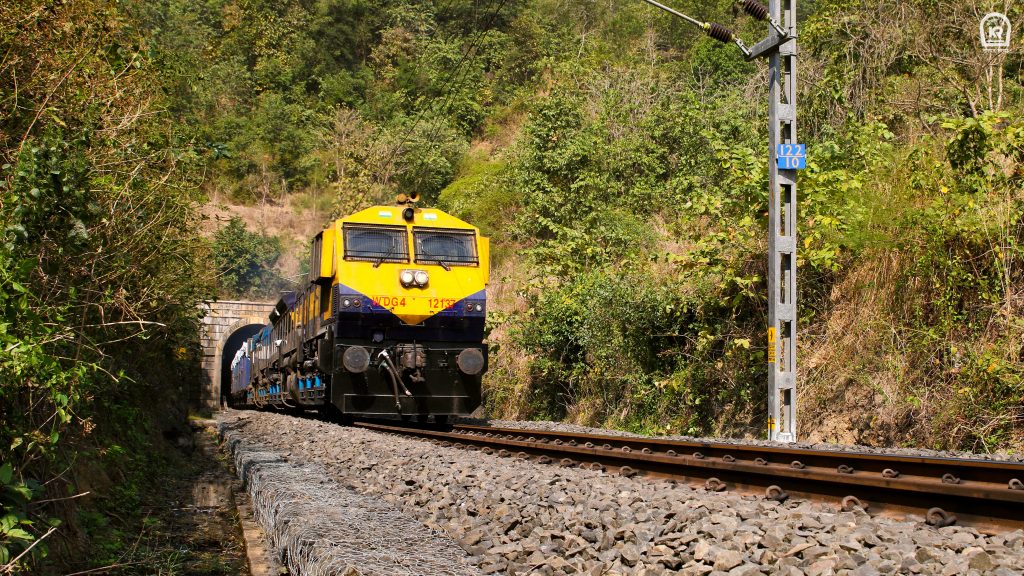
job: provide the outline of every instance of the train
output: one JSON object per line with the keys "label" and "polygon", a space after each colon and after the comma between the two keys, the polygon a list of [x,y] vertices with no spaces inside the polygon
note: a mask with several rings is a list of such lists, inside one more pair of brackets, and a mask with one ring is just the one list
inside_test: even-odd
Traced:
{"label": "train", "polygon": [[443,423],[452,417],[469,415],[481,404],[481,382],[488,365],[488,349],[484,342],[489,274],[489,241],[479,229],[442,210],[417,206],[418,196],[399,195],[395,205],[377,205],[333,221],[311,240],[309,274],[300,290],[284,292],[269,315],[268,323],[243,343],[232,358],[229,403],[232,407],[319,411],[345,417],[393,417]]}

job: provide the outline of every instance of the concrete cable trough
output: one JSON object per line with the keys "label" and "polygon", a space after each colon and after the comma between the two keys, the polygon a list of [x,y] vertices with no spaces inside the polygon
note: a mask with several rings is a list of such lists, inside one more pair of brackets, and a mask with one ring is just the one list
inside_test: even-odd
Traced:
{"label": "concrete cable trough", "polygon": [[295,465],[276,453],[266,451],[246,441],[228,424],[221,422],[220,433],[252,500],[255,515],[291,574],[317,576],[342,575],[348,576],[363,575],[398,576],[428,574],[455,576],[471,576],[479,574],[478,570],[467,562],[465,553],[451,540],[432,531],[380,499],[361,495],[338,484],[320,466],[309,463]]}

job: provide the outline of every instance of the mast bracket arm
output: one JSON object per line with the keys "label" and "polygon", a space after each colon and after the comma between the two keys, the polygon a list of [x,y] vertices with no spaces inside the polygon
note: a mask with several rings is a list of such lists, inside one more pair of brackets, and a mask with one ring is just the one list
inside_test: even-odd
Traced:
{"label": "mast bracket arm", "polygon": [[782,45],[795,37],[788,35],[783,35],[772,29],[767,37],[750,48],[746,55],[746,60],[750,61],[760,57],[768,56]]}

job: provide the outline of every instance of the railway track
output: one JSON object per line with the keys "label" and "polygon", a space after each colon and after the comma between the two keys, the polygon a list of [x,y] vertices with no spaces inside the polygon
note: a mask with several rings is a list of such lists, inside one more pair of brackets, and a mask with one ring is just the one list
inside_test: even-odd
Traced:
{"label": "railway track", "polygon": [[829,503],[847,511],[858,507],[877,515],[900,518],[917,518],[939,528],[960,523],[990,534],[1024,528],[1024,463],[980,460],[924,457],[688,441],[458,425],[449,431],[363,422],[354,425],[386,433],[406,435],[511,457],[534,458],[542,462],[681,481],[713,491],[731,490],[782,501],[792,497]]}

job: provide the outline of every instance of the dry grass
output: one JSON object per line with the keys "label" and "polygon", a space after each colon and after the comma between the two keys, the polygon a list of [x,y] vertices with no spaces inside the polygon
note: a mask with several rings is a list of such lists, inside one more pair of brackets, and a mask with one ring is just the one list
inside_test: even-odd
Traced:
{"label": "dry grass", "polygon": [[883,436],[890,436],[905,416],[904,384],[909,378],[908,359],[900,353],[899,336],[895,328],[898,322],[892,313],[897,304],[896,281],[903,271],[899,252],[887,252],[866,260],[834,288],[830,298],[834,306],[820,323],[805,330],[800,345],[805,377],[800,396],[801,436],[809,440],[845,443],[876,443]]}
{"label": "dry grass", "polygon": [[525,313],[529,307],[523,290],[529,278],[528,268],[519,256],[514,253],[502,260],[493,264],[488,292],[489,321],[494,323],[488,338],[491,348],[497,348],[499,353],[491,355],[489,368],[484,381],[484,387],[488,396],[488,408],[491,413],[506,418],[525,418],[528,414],[528,402],[527,393],[531,381],[530,368],[533,357],[513,345],[510,331],[515,328],[511,323],[517,314]]}
{"label": "dry grass", "polygon": [[[902,445],[943,448],[954,447],[983,452],[992,448],[987,442],[997,431],[1016,430],[996,443],[1008,449],[1019,449],[1024,446],[1022,410],[994,408],[998,396],[989,392],[994,380],[979,380],[969,373],[968,359],[981,357],[984,351],[998,345],[998,334],[951,335],[927,347],[914,343],[912,301],[928,293],[927,279],[910,277],[904,255],[895,250],[878,251],[873,258],[865,258],[834,289],[830,299],[834,305],[821,320],[804,331],[801,342],[803,380],[800,393],[801,435],[802,440],[889,446]],[[952,361],[942,355],[956,353]]]}

